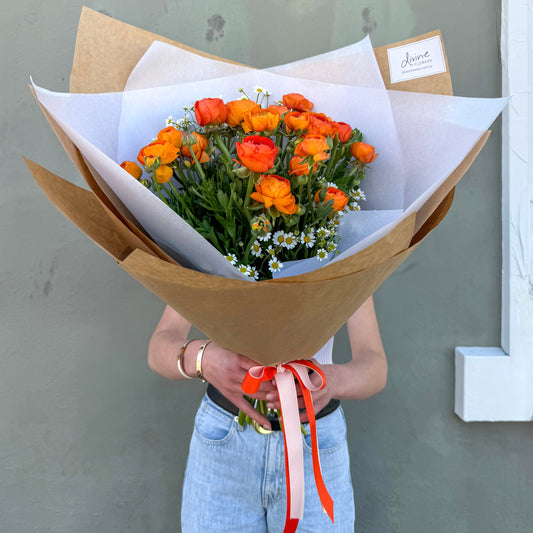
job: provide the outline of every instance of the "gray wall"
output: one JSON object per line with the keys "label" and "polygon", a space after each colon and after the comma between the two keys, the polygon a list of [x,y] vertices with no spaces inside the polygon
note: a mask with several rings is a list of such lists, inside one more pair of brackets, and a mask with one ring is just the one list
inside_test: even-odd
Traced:
{"label": "gray wall", "polygon": [[[199,383],[172,384],[150,372],[146,363],[147,343],[164,305],[126,274],[51,206],[31,179],[20,158],[23,154],[79,184],[80,180],[25,87],[31,74],[42,87],[67,90],[81,1],[4,1],[0,28],[2,51],[1,124],[0,265],[0,532],[177,531],[182,477],[195,408],[203,392]],[[453,413],[454,365],[453,349],[457,345],[500,345],[500,127],[498,122],[485,149],[458,187],[454,206],[445,221],[376,293],[376,304],[390,367],[388,387],[381,395],[363,402],[345,403],[360,533],[456,533],[521,532],[532,531],[533,428],[527,424],[464,424]],[[500,1],[492,0],[273,0],[141,1],[85,0],[89,7],[203,50],[260,67],[317,53],[354,42],[369,30],[376,46],[439,28],[443,33],[457,95],[491,97],[500,95],[499,32]],[[347,335],[341,330],[335,351],[338,361],[348,357]]]}

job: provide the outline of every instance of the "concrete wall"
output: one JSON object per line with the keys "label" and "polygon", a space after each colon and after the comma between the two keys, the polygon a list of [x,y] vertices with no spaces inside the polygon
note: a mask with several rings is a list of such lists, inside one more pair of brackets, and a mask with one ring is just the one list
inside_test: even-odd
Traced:
{"label": "concrete wall", "polygon": [[[78,184],[82,183],[25,87],[31,74],[39,85],[56,90],[67,90],[81,1],[5,1],[0,27],[2,49],[0,243],[0,532],[178,531],[180,491],[194,411],[203,391],[199,383],[172,384],[150,372],[146,363],[147,343],[164,305],[132,279],[51,206],[29,176],[20,156],[25,155]],[[380,395],[364,402],[346,404],[358,519],[358,533],[448,533],[529,532],[532,521],[533,428],[528,424],[464,424],[453,413],[454,367],[453,349],[457,345],[500,345],[500,127],[498,122],[484,151],[458,186],[454,205],[446,220],[376,293],[376,304],[390,367],[388,388]],[[456,95],[493,97],[500,95],[499,32],[500,1],[492,0],[271,0],[210,0],[194,3],[175,0],[132,2],[85,0],[89,7],[203,50],[260,67],[318,53],[354,42],[369,32],[377,46],[439,28],[443,31]],[[348,356],[347,337],[340,331],[335,356],[340,362]]]}

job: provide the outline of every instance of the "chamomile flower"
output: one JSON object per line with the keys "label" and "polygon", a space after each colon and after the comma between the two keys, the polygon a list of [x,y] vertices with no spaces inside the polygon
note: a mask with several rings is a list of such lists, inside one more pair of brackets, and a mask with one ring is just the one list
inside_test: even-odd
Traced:
{"label": "chamomile flower", "polygon": [[233,254],[228,254],[224,257],[233,265],[236,265],[237,261],[237,257]]}
{"label": "chamomile flower", "polygon": [[316,258],[320,261],[326,260],[328,253],[324,248],[321,248],[317,251]]}
{"label": "chamomile flower", "polygon": [[283,266],[283,262],[282,264],[275,256],[269,261],[269,268],[271,272],[276,272],[280,271]]}
{"label": "chamomile flower", "polygon": [[249,276],[255,280],[257,280],[259,276],[258,272],[255,267],[251,266],[250,267],[249,266],[250,270]]}
{"label": "chamomile flower", "polygon": [[279,245],[284,246],[286,236],[285,232],[280,230],[273,234],[273,241],[275,245]]}
{"label": "chamomile flower", "polygon": [[267,254],[272,255],[270,256],[275,257],[275,251],[273,247],[271,246],[269,246],[266,251],[267,251]]}
{"label": "chamomile flower", "polygon": [[258,93],[259,94],[263,94],[265,93],[265,89],[259,86],[254,86],[254,92]]}
{"label": "chamomile flower", "polygon": [[303,233],[301,236],[301,241],[306,247],[311,248],[312,248],[316,241],[315,233],[313,229],[310,229],[307,233]]}
{"label": "chamomile flower", "polygon": [[366,197],[365,192],[359,189],[353,192],[352,193],[352,198],[353,196],[356,200],[365,201],[366,201]]}
{"label": "chamomile flower", "polygon": [[172,115],[169,115],[165,121],[165,124],[167,127],[172,125],[174,121]]}
{"label": "chamomile flower", "polygon": [[237,267],[240,273],[250,276],[251,274],[251,268],[247,265],[238,265]]}
{"label": "chamomile flower", "polygon": [[328,252],[332,252],[336,250],[337,246],[338,245],[334,242],[330,242],[327,246],[327,250]]}
{"label": "chamomile flower", "polygon": [[284,234],[284,241],[281,245],[288,249],[293,249],[297,244],[297,240],[295,236],[292,232],[289,232]]}
{"label": "chamomile flower", "polygon": [[253,255],[257,257],[261,254],[262,251],[260,243],[257,239],[252,245],[250,250]]}
{"label": "chamomile flower", "polygon": [[319,228],[316,233],[317,237],[317,238],[322,239],[328,237],[330,234],[331,233],[329,229],[325,228]]}
{"label": "chamomile flower", "polygon": [[350,203],[349,208],[350,211],[359,211],[361,209],[357,202],[352,202],[354,203]]}

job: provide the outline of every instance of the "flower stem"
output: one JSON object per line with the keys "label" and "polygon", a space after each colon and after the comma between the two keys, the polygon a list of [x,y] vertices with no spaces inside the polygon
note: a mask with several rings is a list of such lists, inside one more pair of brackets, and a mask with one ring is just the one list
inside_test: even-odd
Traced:
{"label": "flower stem", "polygon": [[222,159],[225,166],[230,176],[233,177],[233,169],[231,163],[232,159],[229,151],[218,133],[213,133],[213,136],[218,147],[222,155]]}

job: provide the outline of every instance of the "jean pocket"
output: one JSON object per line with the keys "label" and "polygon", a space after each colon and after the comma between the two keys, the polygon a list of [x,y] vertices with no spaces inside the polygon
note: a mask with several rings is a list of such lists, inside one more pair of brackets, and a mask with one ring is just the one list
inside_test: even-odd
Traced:
{"label": "jean pocket", "polygon": [[212,403],[209,399],[204,399],[196,416],[195,420],[194,429],[196,434],[203,442],[213,445],[221,445],[227,443],[235,433],[235,429],[236,423],[232,414],[228,413]]}
{"label": "jean pocket", "polygon": [[[346,444],[346,425],[344,416],[340,405],[334,412],[316,421],[318,446],[320,453],[330,453],[334,452]],[[304,450],[311,453],[312,442],[309,424],[305,424],[306,435],[303,440]]]}

